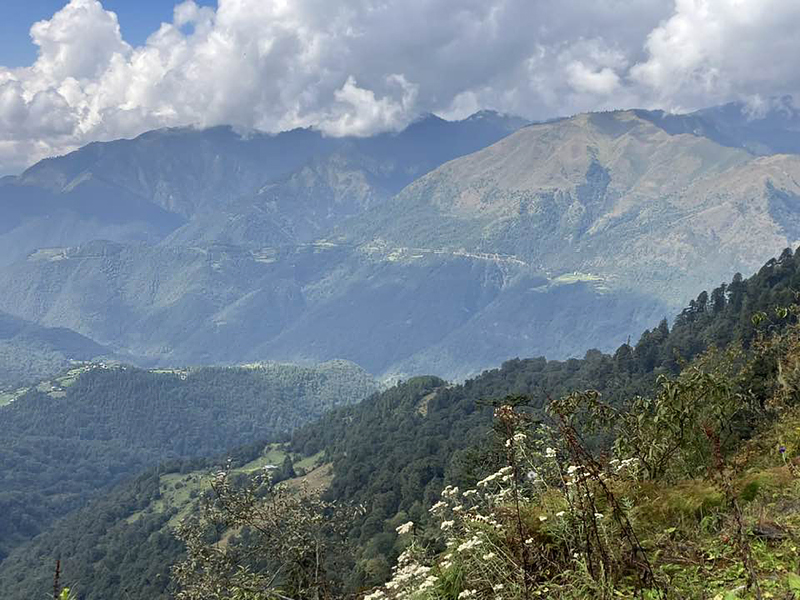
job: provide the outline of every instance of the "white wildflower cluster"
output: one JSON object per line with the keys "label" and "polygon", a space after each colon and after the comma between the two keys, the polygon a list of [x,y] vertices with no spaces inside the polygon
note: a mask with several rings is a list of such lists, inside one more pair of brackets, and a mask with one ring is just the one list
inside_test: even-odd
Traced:
{"label": "white wildflower cluster", "polygon": [[474,536],[462,543],[456,548],[459,553],[466,552],[482,544],[483,542],[478,536]]}
{"label": "white wildflower cluster", "polygon": [[421,564],[415,559],[413,545],[398,557],[397,565],[393,568],[393,578],[385,584],[385,590],[378,590],[366,596],[362,600],[382,600],[386,599],[403,600],[410,598],[419,592],[430,589],[435,586],[439,578],[431,572],[433,568]]}
{"label": "white wildflower cluster", "polygon": [[447,508],[448,504],[443,501],[438,501],[437,503],[432,506],[428,511],[434,514],[442,512],[443,510]]}
{"label": "white wildflower cluster", "polygon": [[397,527],[396,531],[399,535],[403,535],[411,532],[414,526],[414,524],[411,520]]}
{"label": "white wildflower cluster", "polygon": [[428,577],[431,568],[426,566],[421,565],[414,562],[401,566],[398,561],[398,565],[396,568],[392,579],[387,583],[385,587],[390,590],[396,590],[407,587],[411,584],[419,583]]}
{"label": "white wildflower cluster", "polygon": [[567,486],[573,486],[582,481],[586,480],[589,475],[585,467],[581,465],[569,465],[566,469],[566,480],[565,482]]}
{"label": "white wildflower cluster", "polygon": [[505,448],[511,448],[513,444],[519,445],[523,443],[527,438],[526,434],[521,432],[517,432],[513,437],[506,439],[505,444]]}
{"label": "white wildflower cluster", "polygon": [[505,487],[496,492],[491,498],[497,502],[503,502],[507,500],[508,496],[512,494],[514,488],[510,487]]}
{"label": "white wildflower cluster", "polygon": [[445,520],[444,522],[443,520],[440,526],[441,530],[445,531],[450,530],[454,526],[455,522],[454,520]]}
{"label": "white wildflower cluster", "polygon": [[609,460],[609,465],[617,475],[624,475],[635,476],[639,467],[639,460],[635,457],[631,457],[623,460],[615,459]]}
{"label": "white wildflower cluster", "polygon": [[555,458],[556,456],[556,450],[551,447],[547,447],[545,450],[545,456],[548,458]]}
{"label": "white wildflower cluster", "polygon": [[447,486],[442,490],[441,495],[444,498],[457,498],[459,494],[459,488],[452,486]]}
{"label": "white wildflower cluster", "polygon": [[477,487],[483,487],[487,486],[491,483],[508,475],[510,475],[513,470],[511,466],[507,466],[502,468],[496,472],[488,476],[482,480],[478,482]]}
{"label": "white wildflower cluster", "polygon": [[478,594],[476,589],[468,589],[460,592],[458,596],[458,600],[466,600],[474,597]]}
{"label": "white wildflower cluster", "polygon": [[417,586],[417,591],[424,591],[429,589],[435,586],[436,582],[438,581],[438,577],[434,575],[429,575]]}
{"label": "white wildflower cluster", "polygon": [[467,517],[469,521],[474,522],[481,523],[489,526],[496,530],[502,530],[502,525],[493,517],[488,516],[481,514],[471,514]]}

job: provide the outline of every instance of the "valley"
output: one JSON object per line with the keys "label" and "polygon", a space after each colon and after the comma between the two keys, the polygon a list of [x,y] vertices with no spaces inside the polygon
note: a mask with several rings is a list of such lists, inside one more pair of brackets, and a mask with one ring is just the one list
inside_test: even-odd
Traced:
{"label": "valley", "polygon": [[800,68],[800,3],[796,0],[643,0],[639,1],[421,0],[6,0],[0,3],[0,595],[10,600],[800,600]]}

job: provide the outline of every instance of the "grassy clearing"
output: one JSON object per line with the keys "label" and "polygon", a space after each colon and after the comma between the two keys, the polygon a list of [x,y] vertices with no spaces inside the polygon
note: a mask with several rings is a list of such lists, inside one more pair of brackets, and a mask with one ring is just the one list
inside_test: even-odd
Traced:
{"label": "grassy clearing", "polygon": [[300,460],[294,463],[295,468],[301,468],[307,471],[314,469],[320,465],[322,461],[323,456],[324,452],[320,452],[311,456],[303,458]]}
{"label": "grassy clearing", "polygon": [[[145,508],[128,517],[125,522],[132,523],[138,520],[143,514],[160,513],[174,509],[177,514],[170,518],[169,524],[172,528],[196,508],[199,500],[210,488],[211,478],[213,474],[211,470],[197,470],[185,474],[171,473],[160,476],[160,497]],[[325,489],[332,479],[331,465],[321,465],[322,452],[315,455],[298,460],[294,463],[295,469],[302,469],[303,475],[287,482],[290,487],[298,487],[306,483],[311,489]],[[232,474],[252,474],[270,465],[281,466],[287,455],[281,444],[271,444],[266,446],[261,456],[231,471]]]}
{"label": "grassy clearing", "polygon": [[333,469],[331,463],[326,463],[307,472],[306,475],[291,479],[284,482],[290,489],[299,489],[304,487],[310,491],[315,492],[324,491],[329,487],[333,479]]}

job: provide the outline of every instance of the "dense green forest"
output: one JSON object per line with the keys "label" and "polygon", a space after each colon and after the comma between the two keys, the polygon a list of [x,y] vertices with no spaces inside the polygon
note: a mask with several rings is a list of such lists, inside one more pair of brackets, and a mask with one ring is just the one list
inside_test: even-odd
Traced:
{"label": "dense green forest", "polygon": [[43,531],[52,520],[81,506],[94,494],[120,482],[151,465],[172,458],[214,456],[229,448],[284,433],[316,418],[332,407],[360,400],[376,389],[372,377],[356,366],[339,360],[315,367],[269,364],[248,368],[204,368],[190,371],[156,372],[127,367],[89,368],[77,375],[32,388],[0,410],[0,562],[13,547]]}
{"label": "dense green forest", "polygon": [[[355,504],[364,508],[350,523],[349,539],[354,549],[354,566],[348,582],[353,590],[385,581],[393,574],[391,568],[403,547],[394,528],[406,521],[427,522],[428,508],[439,500],[444,485],[470,486],[496,466],[496,447],[491,432],[493,400],[523,396],[532,416],[540,415],[549,401],[578,390],[596,389],[610,405],[622,406],[640,394],[653,394],[660,376],[675,377],[706,349],[740,343],[745,350],[766,331],[775,334],[796,320],[793,314],[779,312],[797,301],[795,290],[800,289],[800,259],[788,250],[745,281],[738,273],[730,283],[699,295],[675,319],[671,329],[666,321],[644,333],[634,346],[623,345],[612,355],[590,350],[583,359],[550,362],[543,358],[510,361],[459,386],[431,377],[420,377],[404,382],[357,405],[335,409],[315,423],[295,430],[285,448],[301,456],[322,455],[321,461],[332,465],[334,475],[326,494],[328,500]],[[102,567],[111,570],[100,587],[94,585],[94,576],[81,575],[78,589],[82,598],[102,598],[122,569],[106,558],[126,535],[152,550],[124,563],[124,581],[131,598],[153,598],[167,590],[163,565],[154,567],[158,555],[166,562],[179,558],[179,547],[162,538],[167,515],[154,510],[130,524],[122,522],[148,503],[130,499],[139,497],[143,479],[122,486],[113,494],[68,517],[33,542],[19,548],[0,569],[0,585],[9,590],[17,585],[26,590],[45,579],[55,559],[70,554],[74,574],[96,573]],[[775,375],[775,360],[766,357],[755,359],[747,384],[756,391]],[[97,532],[82,523],[93,514],[115,515],[119,522]],[[238,453],[237,461],[252,459],[264,447],[251,447]],[[58,540],[78,537],[81,542],[59,548]],[[97,547],[109,549],[100,557],[90,549]],[[21,592],[10,599],[27,597]],[[169,469],[191,469],[173,465]]]}

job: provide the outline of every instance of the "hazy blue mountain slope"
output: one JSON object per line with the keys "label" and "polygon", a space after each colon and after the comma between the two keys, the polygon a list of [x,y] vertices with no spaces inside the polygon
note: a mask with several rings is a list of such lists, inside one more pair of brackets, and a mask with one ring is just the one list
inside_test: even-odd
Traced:
{"label": "hazy blue mountain slope", "polygon": [[526,124],[524,120],[484,110],[462,121],[450,122],[429,114],[398,133],[388,133],[368,138],[347,138],[336,141],[334,149],[315,156],[296,170],[267,180],[255,193],[230,203],[219,203],[201,212],[167,239],[165,243],[197,245],[216,243],[258,246],[306,242],[326,236],[339,223],[383,202],[418,177],[447,161],[483,148]]}
{"label": "hazy blue mountain slope", "polygon": [[[142,245],[127,246],[110,242],[94,242],[84,246],[40,253],[3,271],[0,277],[9,287],[2,293],[1,303],[15,313],[43,324],[71,325],[79,332],[92,334],[103,343],[132,350],[134,354],[161,358],[174,363],[201,362],[204,355],[222,361],[226,348],[238,348],[238,357],[248,351],[255,339],[267,339],[276,333],[304,307],[291,264],[269,262],[237,249],[196,249],[155,247]],[[192,348],[189,353],[176,357],[176,348],[179,344]],[[229,314],[242,316],[228,326]]]}
{"label": "hazy blue mountain slope", "polygon": [[442,373],[460,379],[470,376],[493,364],[498,364],[498,356],[505,360],[525,356],[546,354],[560,359],[582,355],[582,350],[589,347],[610,350],[635,337],[648,326],[670,314],[666,304],[646,293],[624,293],[599,290],[592,283],[579,281],[572,284],[532,287],[530,278],[520,278],[481,311],[450,332],[438,342],[394,366],[392,372],[404,378],[419,373]]}
{"label": "hazy blue mountain slope", "polygon": [[[396,252],[390,248],[340,246],[330,242],[256,251],[220,246],[210,249],[97,243],[40,254],[0,272],[0,308],[43,324],[67,326],[110,346],[164,364],[208,364],[261,360],[320,361],[338,357],[354,361],[375,374],[408,373],[410,368],[424,368],[458,378],[510,357],[548,351],[558,357],[570,356],[588,343],[617,344],[666,312],[666,306],[656,299],[630,296],[629,300],[605,289],[600,281],[574,279],[551,280],[527,264],[498,256],[424,252]],[[604,315],[588,326],[573,317],[588,313]],[[479,332],[488,336],[485,341],[463,344]]]}
{"label": "hazy blue mountain slope", "polygon": [[209,205],[219,206],[251,191],[270,178],[297,169],[313,156],[330,150],[336,142],[309,130],[299,129],[273,135],[256,132],[238,132],[229,127],[222,126],[207,129],[175,128],[150,131],[133,139],[93,143],[65,156],[43,160],[26,170],[18,179],[20,183],[61,193],[77,180],[90,176],[120,190],[148,200],[168,211],[188,218]]}
{"label": "hazy blue mountain slope", "polygon": [[72,361],[86,361],[97,357],[110,355],[110,350],[73,331],[63,328],[47,328],[0,312],[0,391],[9,390],[20,385],[34,382],[53,375],[69,366]]}
{"label": "hazy blue mountain slope", "polygon": [[129,242],[156,242],[183,223],[183,219],[142,197],[97,179],[90,175],[83,175],[58,192],[9,177],[0,182],[0,266],[25,257],[32,249],[88,242],[97,239],[108,238]]}
{"label": "hazy blue mountain slope", "polygon": [[559,285],[528,266],[480,257],[422,253],[375,262],[375,258],[362,264],[356,271],[339,274],[337,279],[322,282],[336,291],[324,302],[311,305],[310,310],[277,337],[256,349],[262,353],[276,352],[287,359],[345,356],[373,372],[403,377],[421,373],[435,373],[459,379],[510,358],[548,352],[552,356],[562,358],[579,354],[587,345],[610,348],[668,314],[666,305],[651,297],[611,293],[594,282],[572,282]]}
{"label": "hazy blue mountain slope", "polygon": [[164,244],[195,246],[213,244],[233,244],[258,248],[312,241],[326,235],[338,224],[389,198],[392,194],[391,182],[382,181],[381,164],[369,157],[335,152],[327,156],[313,159],[296,171],[266,183],[252,196],[248,196],[221,209],[196,215],[193,219],[166,238]]}
{"label": "hazy blue mountain slope", "polygon": [[779,153],[800,153],[800,111],[794,105],[790,96],[782,98],[775,98],[765,103],[764,107],[749,107],[741,103],[732,103],[700,110],[692,114],[711,126],[732,143],[744,148],[755,154],[763,155]]}
{"label": "hazy blue mountain slope", "polygon": [[751,106],[737,101],[718,106],[710,107],[686,114],[667,113],[660,110],[634,110],[636,115],[672,135],[687,134],[709,138],[722,146],[743,149],[754,155],[766,155],[782,153],[800,154],[800,112],[795,108],[791,96],[780,98],[774,98],[764,102],[762,106]]}

